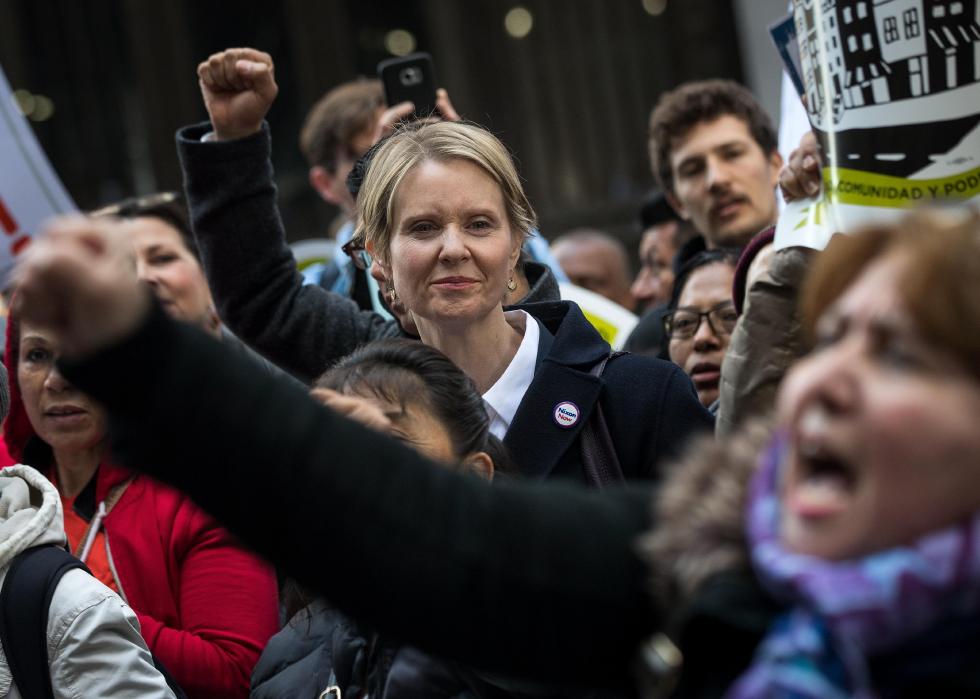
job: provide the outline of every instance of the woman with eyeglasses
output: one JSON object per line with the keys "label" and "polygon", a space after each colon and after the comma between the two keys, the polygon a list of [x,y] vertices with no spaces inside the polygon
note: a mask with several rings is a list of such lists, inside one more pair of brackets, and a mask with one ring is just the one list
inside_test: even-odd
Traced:
{"label": "woman with eyeglasses", "polygon": [[671,360],[683,369],[692,379],[701,403],[714,414],[717,409],[722,362],[738,317],[732,299],[732,286],[738,255],[738,250],[718,249],[698,253],[684,265],[675,284],[669,311],[664,318],[665,333],[669,340],[668,350]]}

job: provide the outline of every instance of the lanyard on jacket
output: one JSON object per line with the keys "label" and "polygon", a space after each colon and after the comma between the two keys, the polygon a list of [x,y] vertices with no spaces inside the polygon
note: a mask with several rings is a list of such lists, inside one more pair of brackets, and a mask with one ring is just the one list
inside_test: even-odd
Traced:
{"label": "lanyard on jacket", "polygon": [[112,488],[106,498],[99,503],[97,510],[91,521],[74,554],[80,561],[85,562],[90,552],[104,519],[112,509],[135,478],[135,474]]}

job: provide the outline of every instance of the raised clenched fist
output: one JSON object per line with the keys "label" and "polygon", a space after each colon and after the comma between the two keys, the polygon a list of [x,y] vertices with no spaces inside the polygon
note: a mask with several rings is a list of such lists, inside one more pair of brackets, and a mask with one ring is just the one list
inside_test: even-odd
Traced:
{"label": "raised clenched fist", "polygon": [[229,140],[246,137],[259,131],[263,120],[276,97],[278,90],[274,77],[274,64],[269,54],[251,48],[233,48],[214,54],[198,65],[197,71],[203,98],[217,140]]}

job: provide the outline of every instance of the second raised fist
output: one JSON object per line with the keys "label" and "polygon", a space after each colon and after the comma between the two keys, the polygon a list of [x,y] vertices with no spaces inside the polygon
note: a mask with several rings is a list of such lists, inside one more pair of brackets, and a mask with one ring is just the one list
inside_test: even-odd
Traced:
{"label": "second raised fist", "polygon": [[251,48],[233,48],[214,54],[200,64],[197,71],[202,94],[212,125],[216,140],[229,140],[246,137],[259,131],[263,121],[279,90],[274,78],[274,64],[269,54]]}

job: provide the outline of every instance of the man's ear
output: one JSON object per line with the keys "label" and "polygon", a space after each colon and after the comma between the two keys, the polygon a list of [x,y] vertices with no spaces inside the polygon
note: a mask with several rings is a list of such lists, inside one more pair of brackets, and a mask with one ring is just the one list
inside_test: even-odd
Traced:
{"label": "man's ear", "polygon": [[665,192],[665,198],[668,203],[681,218],[686,221],[690,220],[689,214],[678,198],[677,198],[673,192],[669,190]]}
{"label": "man's ear", "polygon": [[340,205],[342,200],[335,194],[336,176],[325,168],[321,166],[315,166],[310,168],[308,177],[310,184],[325,201],[336,206]]}
{"label": "man's ear", "polygon": [[778,149],[773,149],[768,158],[771,171],[771,185],[774,189],[778,185],[779,179],[779,174],[783,167],[784,161]]}
{"label": "man's ear", "polygon": [[494,466],[492,458],[485,452],[479,451],[471,454],[465,457],[462,462],[463,465],[466,470],[491,482],[494,476]]}

